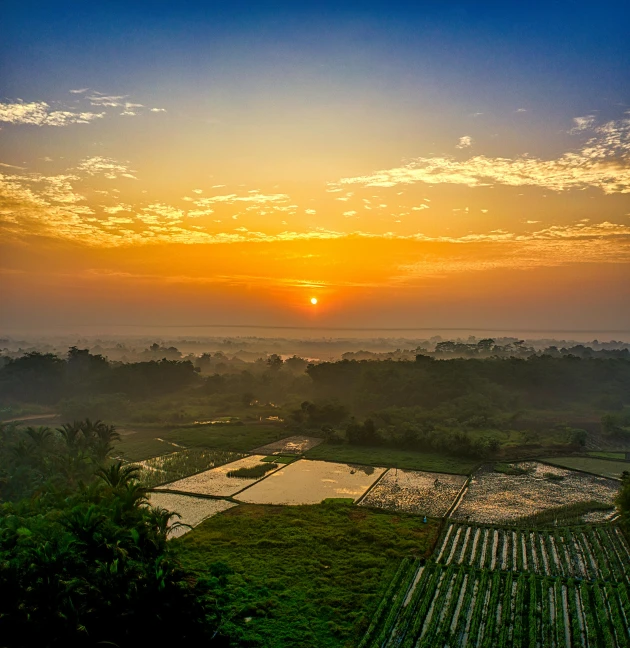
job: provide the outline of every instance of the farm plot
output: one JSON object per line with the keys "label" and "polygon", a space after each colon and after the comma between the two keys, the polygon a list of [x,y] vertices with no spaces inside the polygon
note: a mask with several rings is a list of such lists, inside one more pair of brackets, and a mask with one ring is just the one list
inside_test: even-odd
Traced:
{"label": "farm plot", "polygon": [[436,562],[445,565],[465,565],[480,569],[526,572],[549,576],[630,583],[630,547],[618,528],[610,525],[545,530],[504,529],[454,523],[448,525],[436,550]]}
{"label": "farm plot", "polygon": [[543,577],[524,573],[478,570],[467,567],[430,563],[423,567],[404,562],[390,585],[376,612],[359,648],[426,648],[437,646],[463,647],[468,646],[500,647],[511,646],[532,648],[538,646],[561,648],[607,646],[620,648],[628,645],[630,634],[626,620],[630,611],[628,585]]}
{"label": "farm plot", "polygon": [[616,461],[611,459],[592,457],[556,457],[548,459],[544,459],[544,461],[561,467],[583,471],[597,475],[614,479],[621,479],[621,474],[625,471],[630,471],[630,462],[623,461]]}
{"label": "farm plot", "polygon": [[[179,514],[181,518],[172,520],[169,526],[178,521],[183,524],[195,527],[205,519],[235,506],[237,504],[225,500],[201,498],[178,494],[151,492],[149,499],[151,506],[162,508]],[[188,532],[191,528],[176,526],[169,531],[169,538],[178,537]]]}
{"label": "farm plot", "polygon": [[[231,473],[245,469],[251,469],[260,465],[264,455],[252,455],[224,465],[158,487],[158,489],[165,489],[194,494],[216,496],[230,496],[251,485],[255,479],[264,477],[264,473],[248,477],[237,476],[233,477],[227,475]],[[270,464],[261,464],[265,466]]]}
{"label": "farm plot", "polygon": [[418,513],[436,517],[443,517],[454,501],[466,480],[464,476],[406,470],[390,469],[361,502],[360,505],[393,510],[400,510],[413,513]]}
{"label": "farm plot", "polygon": [[286,466],[282,469],[271,474],[267,479],[248,488],[237,496],[240,501],[259,504],[284,504],[288,505],[309,504],[318,504],[328,498],[350,498],[355,501],[381,476],[385,469],[363,466],[315,461],[302,459]]}
{"label": "farm plot", "polygon": [[273,442],[252,450],[253,453],[271,455],[275,454],[294,455],[300,455],[304,453],[308,450],[322,443],[324,439],[300,435],[296,435]]}
{"label": "farm plot", "polygon": [[184,478],[196,473],[210,469],[220,465],[235,461],[245,456],[239,453],[221,450],[216,450],[200,448],[192,448],[145,460],[136,464],[141,470],[138,476],[140,481],[147,487],[152,487]]}
{"label": "farm plot", "polygon": [[619,488],[617,481],[542,464],[538,462],[524,462],[515,466],[528,470],[524,474],[512,475],[496,472],[486,466],[474,475],[461,502],[452,514],[453,519],[489,524],[499,524],[553,508],[581,502],[592,501],[612,504]]}

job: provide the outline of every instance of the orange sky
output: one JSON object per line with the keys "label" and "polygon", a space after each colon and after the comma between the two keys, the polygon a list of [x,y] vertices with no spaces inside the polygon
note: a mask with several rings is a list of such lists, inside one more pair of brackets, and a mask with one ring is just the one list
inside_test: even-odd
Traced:
{"label": "orange sky", "polygon": [[239,324],[368,327],[456,327],[614,330],[630,328],[630,115],[623,102],[566,94],[561,81],[531,75],[518,86],[509,86],[509,60],[486,78],[479,58],[477,87],[457,80],[457,66],[445,58],[435,70],[429,64],[440,54],[408,50],[385,32],[351,51],[336,37],[310,55],[292,43],[292,56],[284,57],[286,44],[270,36],[250,51],[245,45],[249,32],[231,26],[234,45],[213,52],[215,69],[201,61],[199,43],[190,45],[191,64],[179,68],[177,61],[138,62],[130,50],[128,76],[115,80],[105,74],[103,60],[65,69],[60,58],[55,90],[45,78],[9,77],[13,97],[0,102],[0,282],[3,307],[0,322],[5,332],[84,326],[105,330],[116,324]]}

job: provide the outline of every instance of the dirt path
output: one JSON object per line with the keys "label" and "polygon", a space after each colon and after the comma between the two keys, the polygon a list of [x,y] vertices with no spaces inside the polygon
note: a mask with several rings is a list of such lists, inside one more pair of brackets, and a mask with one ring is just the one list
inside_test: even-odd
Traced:
{"label": "dirt path", "polygon": [[4,423],[21,422],[35,421],[59,419],[61,415],[54,413],[49,413],[47,414],[29,415],[7,419],[0,422]]}

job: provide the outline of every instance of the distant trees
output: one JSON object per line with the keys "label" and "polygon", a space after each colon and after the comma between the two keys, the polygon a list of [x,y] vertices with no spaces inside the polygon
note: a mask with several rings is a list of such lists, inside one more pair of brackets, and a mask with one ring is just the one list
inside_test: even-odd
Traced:
{"label": "distant trees", "polygon": [[318,427],[324,425],[337,425],[341,423],[349,417],[349,411],[347,407],[337,401],[332,400],[327,402],[315,403],[304,400],[299,410],[295,410],[291,413],[291,417],[295,422],[304,423],[312,427]]}

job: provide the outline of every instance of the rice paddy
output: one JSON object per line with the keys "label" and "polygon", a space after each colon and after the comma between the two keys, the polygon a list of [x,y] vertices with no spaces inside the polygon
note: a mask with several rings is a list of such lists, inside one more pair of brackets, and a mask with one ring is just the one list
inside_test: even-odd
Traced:
{"label": "rice paddy", "polygon": [[466,481],[465,476],[406,470],[390,469],[360,503],[360,505],[393,510],[401,510],[407,512],[436,517],[444,516],[456,498]]}
{"label": "rice paddy", "polygon": [[515,465],[525,470],[524,474],[512,475],[496,472],[489,467],[484,467],[473,476],[461,501],[452,514],[453,518],[459,520],[469,520],[487,524],[498,524],[535,514],[546,510],[581,502],[594,501],[612,504],[619,488],[617,481],[534,462],[524,462]]}
{"label": "rice paddy", "polygon": [[251,451],[258,454],[264,454],[271,455],[275,454],[292,455],[300,455],[322,443],[324,439],[301,435],[295,435],[264,445]]}
{"label": "rice paddy", "polygon": [[[204,520],[216,514],[236,506],[236,504],[225,500],[202,498],[178,494],[158,492],[151,492],[149,500],[151,506],[162,508],[179,514],[180,518],[175,518],[171,521],[169,534],[170,538],[178,537],[185,534]],[[189,526],[177,526],[176,521]]]}
{"label": "rice paddy", "polygon": [[302,459],[286,466],[270,475],[264,480],[250,487],[238,495],[238,500],[249,503],[294,505],[303,504],[318,504],[328,498],[350,498],[355,501],[381,476],[385,469],[365,466],[314,461]]}
{"label": "rice paddy", "polygon": [[139,479],[146,487],[154,487],[168,482],[172,482],[189,476],[242,458],[243,454],[229,451],[198,448],[191,448],[145,460],[137,463],[140,468]]}
{"label": "rice paddy", "polygon": [[[186,493],[223,497],[232,495],[251,485],[255,478],[241,477],[230,477],[227,473],[253,468],[259,465],[264,455],[251,455],[230,463],[157,487],[161,489],[166,489]],[[259,480],[265,473],[256,475]]]}

